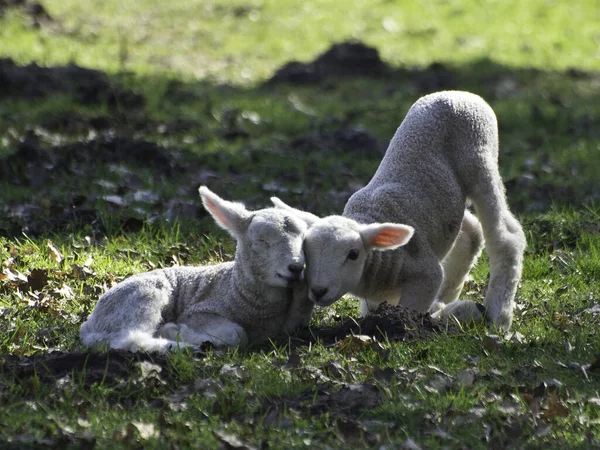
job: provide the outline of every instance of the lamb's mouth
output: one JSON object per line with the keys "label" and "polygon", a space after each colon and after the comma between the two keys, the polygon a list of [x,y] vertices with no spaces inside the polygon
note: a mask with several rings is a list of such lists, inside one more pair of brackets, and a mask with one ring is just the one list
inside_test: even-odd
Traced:
{"label": "lamb's mouth", "polygon": [[329,306],[337,301],[337,299],[326,299],[320,298],[322,299],[315,300],[312,294],[313,293],[309,293],[309,300],[319,307],[325,307]]}
{"label": "lamb's mouth", "polygon": [[296,274],[285,275],[278,273],[276,273],[276,277],[283,280],[289,284],[303,279],[303,271],[301,274],[295,275]]}

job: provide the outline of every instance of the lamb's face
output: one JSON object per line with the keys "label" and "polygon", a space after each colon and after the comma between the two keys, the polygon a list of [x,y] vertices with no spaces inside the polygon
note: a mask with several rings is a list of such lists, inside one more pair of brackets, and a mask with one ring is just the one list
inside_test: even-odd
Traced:
{"label": "lamb's face", "polygon": [[255,212],[248,229],[245,241],[246,252],[253,276],[261,282],[278,287],[285,287],[296,281],[303,279],[305,259],[302,246],[307,229],[307,224],[290,213],[272,208]]}
{"label": "lamb's face", "polygon": [[355,222],[343,218],[339,216],[334,216],[319,220],[310,227],[305,238],[304,249],[306,260],[306,277],[309,289],[309,297],[311,301],[320,306],[328,306],[336,301],[348,292],[354,290],[361,278],[367,254],[367,250]]}

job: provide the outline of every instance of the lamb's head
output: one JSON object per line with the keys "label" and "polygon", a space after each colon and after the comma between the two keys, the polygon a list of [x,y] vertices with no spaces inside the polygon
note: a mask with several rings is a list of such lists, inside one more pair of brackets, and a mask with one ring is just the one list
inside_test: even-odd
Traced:
{"label": "lamb's head", "polygon": [[277,287],[285,287],[304,278],[304,263],[303,242],[308,226],[305,222],[292,213],[274,208],[268,208],[255,211],[249,211],[240,203],[230,202],[222,199],[203,186],[199,189],[203,203],[218,224],[229,232],[237,240],[236,260],[248,278],[257,282]]}
{"label": "lamb's head", "polygon": [[319,306],[330,305],[347,293],[355,290],[360,282],[369,252],[391,250],[406,244],[415,232],[411,226],[391,223],[362,224],[342,216],[332,216],[320,218],[304,211],[297,210],[286,205],[277,198],[272,198],[273,203],[279,208],[295,214],[310,225],[303,244],[306,261],[306,278],[309,288],[309,299]]}

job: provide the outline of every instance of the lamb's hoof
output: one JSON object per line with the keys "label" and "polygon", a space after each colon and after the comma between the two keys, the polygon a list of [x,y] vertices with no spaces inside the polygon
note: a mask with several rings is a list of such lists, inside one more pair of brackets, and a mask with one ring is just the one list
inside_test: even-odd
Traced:
{"label": "lamb's hoof", "polygon": [[457,300],[445,306],[445,308],[439,310],[432,314],[432,317],[442,319],[455,318],[459,322],[466,325],[476,323],[484,322],[486,319],[487,312],[484,305],[470,300]]}

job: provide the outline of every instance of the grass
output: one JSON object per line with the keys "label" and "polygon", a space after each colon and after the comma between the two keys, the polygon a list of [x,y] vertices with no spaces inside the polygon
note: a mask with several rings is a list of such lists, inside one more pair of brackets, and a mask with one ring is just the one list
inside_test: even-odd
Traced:
{"label": "grass", "polygon": [[[172,172],[125,159],[83,169],[82,176],[57,169],[26,169],[23,176],[0,179],[0,262],[0,360],[5,368],[0,383],[0,443],[14,447],[182,448],[186,447],[289,448],[397,448],[411,440],[423,448],[596,448],[600,442],[598,372],[600,282],[599,123],[600,38],[596,2],[446,0],[431,2],[355,1],[348,5],[323,1],[143,2],[51,1],[41,2],[55,21],[34,26],[24,9],[10,8],[0,18],[0,56],[51,67],[72,62],[100,70],[144,99],[143,105],[83,103],[67,92],[33,98],[0,95],[0,157],[12,156],[27,137],[49,152],[46,166],[67,152],[67,146],[117,136],[156,143],[176,165]],[[345,353],[340,346],[293,347],[278,340],[258,350],[214,351],[202,358],[183,352],[160,357],[108,355],[114,364],[90,353],[86,371],[62,371],[58,380],[47,376],[39,365],[31,372],[24,363],[53,356],[50,350],[81,352],[78,331],[101,292],[127,275],[175,264],[201,264],[222,261],[233,252],[233,243],[198,209],[176,222],[167,214],[171,198],[183,205],[197,204],[197,186],[204,182],[225,196],[264,206],[271,194],[320,214],[340,212],[347,196],[367,181],[379,164],[381,153],[339,148],[331,136],[346,129],[362,129],[385,145],[413,102],[430,88],[421,83],[433,75],[432,63],[439,63],[451,74],[449,87],[477,92],[489,101],[499,118],[501,138],[500,164],[510,202],[527,231],[528,245],[512,335],[494,342],[493,331],[479,327],[410,342],[384,342]],[[351,38],[373,45],[396,71],[390,77],[333,79],[313,85],[263,84],[278,67],[292,59],[310,61],[330,44]],[[347,297],[332,308],[316,311],[313,325],[335,324],[335,315],[358,315],[357,301]],[[488,265],[484,254],[462,295],[481,300],[487,287]],[[155,192],[160,198],[149,203],[135,200],[136,192]],[[95,130],[90,121],[106,120],[107,130]],[[81,206],[92,212],[92,220],[75,214]],[[230,130],[244,131],[244,138],[224,138]],[[118,197],[123,203],[116,206],[104,196]]]}

